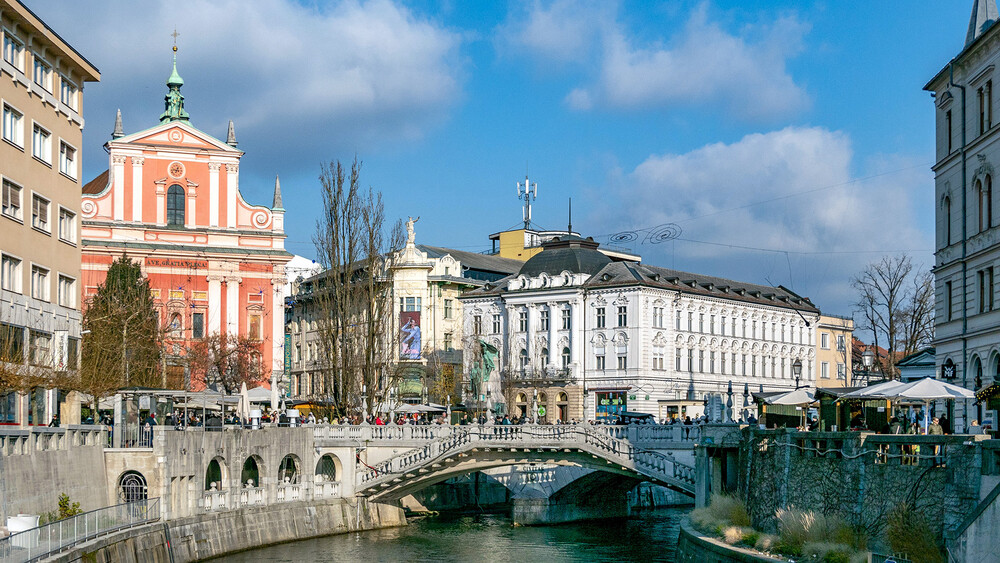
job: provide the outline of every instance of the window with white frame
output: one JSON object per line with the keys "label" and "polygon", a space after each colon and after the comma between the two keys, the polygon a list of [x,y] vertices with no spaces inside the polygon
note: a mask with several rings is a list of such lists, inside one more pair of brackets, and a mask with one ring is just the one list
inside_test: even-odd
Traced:
{"label": "window with white frame", "polygon": [[454,349],[453,337],[453,333],[449,332],[445,332],[443,339],[443,348],[449,351]]}
{"label": "window with white frame", "polygon": [[3,111],[2,135],[3,139],[19,147],[23,148],[23,114],[12,106],[4,103]]}
{"label": "window with white frame", "polygon": [[400,297],[400,306],[402,311],[407,312],[419,312],[421,309],[421,297]]}
{"label": "window with white frame", "polygon": [[550,327],[550,316],[549,311],[545,310],[541,310],[539,319],[540,327],[540,331],[548,331]]}
{"label": "window with white frame", "polygon": [[571,311],[568,309],[562,309],[562,330],[571,330]]}
{"label": "window with white frame", "polygon": [[71,178],[76,179],[77,175],[76,162],[76,149],[65,142],[61,141],[60,144],[60,157],[59,168],[60,172]]}
{"label": "window with white frame", "polygon": [[654,328],[664,328],[664,307],[653,307],[653,324]]}
{"label": "window with white frame", "polygon": [[34,122],[32,134],[32,155],[37,159],[47,164],[51,164],[52,153],[51,148],[51,133],[38,124]]}
{"label": "window with white frame", "polygon": [[500,334],[502,327],[501,319],[501,315],[495,313],[492,318],[492,334]]}
{"label": "window with white frame", "polygon": [[3,54],[4,60],[23,73],[24,71],[24,43],[17,39],[9,32],[4,29]]}
{"label": "window with white frame", "polygon": [[619,306],[617,310],[618,322],[618,327],[627,327],[627,306]]}
{"label": "window with white frame", "polygon": [[59,212],[58,234],[60,239],[67,242],[75,243],[76,231],[76,214],[64,208],[60,207]]}
{"label": "window with white frame", "polygon": [[822,362],[821,365],[821,378],[825,379],[829,379],[830,376],[829,371],[829,363],[827,362]]}
{"label": "window with white frame", "polygon": [[825,332],[824,332],[822,333],[821,334],[821,348],[824,349],[829,349],[829,334]]}
{"label": "window with white frame", "polygon": [[561,367],[564,369],[568,369],[571,361],[571,351],[569,347],[563,347],[561,354]]}
{"label": "window with white frame", "polygon": [[606,315],[604,307],[598,307],[596,310],[596,322],[597,328],[606,328]]}
{"label": "window with white frame", "polygon": [[60,75],[60,101],[71,109],[75,111],[77,110],[77,97],[78,89],[75,84],[64,75]]}
{"label": "window with white frame", "polygon": [[606,368],[606,358],[604,354],[596,356],[596,369],[599,371],[604,371]]}
{"label": "window with white frame", "polygon": [[32,265],[31,272],[31,283],[30,294],[32,298],[44,301],[49,301],[49,270],[37,265]]}
{"label": "window with white frame", "polygon": [[443,314],[445,319],[451,319],[453,315],[453,299],[444,299]]}
{"label": "window with white frame", "polygon": [[52,90],[52,70],[48,63],[41,58],[36,52],[33,57],[34,61],[33,70],[33,79],[36,84],[50,93]]}
{"label": "window with white frame", "polygon": [[21,260],[6,254],[0,255],[0,288],[17,293],[21,293]]}
{"label": "window with white frame", "polygon": [[675,371],[682,371],[682,353],[679,347],[675,351]]}
{"label": "window with white frame", "polygon": [[846,340],[845,335],[837,335],[837,350],[840,352],[846,352]]}
{"label": "window with white frame", "polygon": [[32,194],[32,227],[43,231],[50,232],[49,212],[50,208],[50,202],[46,199],[37,194]]}
{"label": "window with white frame", "polygon": [[623,355],[619,355],[617,358],[617,370],[627,370],[627,356]]}
{"label": "window with white frame", "polygon": [[477,335],[482,334],[482,315],[475,315],[473,318],[473,333]]}
{"label": "window with white frame", "polygon": [[51,352],[51,334],[39,331],[31,330],[29,334],[29,360],[32,365],[39,366],[50,366],[52,361]]}
{"label": "window with white frame", "polygon": [[2,200],[2,214],[18,220],[22,220],[21,206],[21,195],[22,191],[21,187],[7,179],[5,177],[2,182],[2,187],[0,187],[0,200]]}
{"label": "window with white frame", "polygon": [[840,380],[846,380],[846,363],[837,362],[837,378]]}
{"label": "window with white frame", "polygon": [[653,349],[652,370],[664,370],[664,362],[665,348],[662,346],[654,346]]}
{"label": "window with white frame", "polygon": [[520,332],[526,332],[528,323],[527,318],[527,311],[521,310],[518,314],[518,328]]}
{"label": "window with white frame", "polygon": [[75,279],[60,274],[58,278],[58,305],[71,308],[75,306]]}

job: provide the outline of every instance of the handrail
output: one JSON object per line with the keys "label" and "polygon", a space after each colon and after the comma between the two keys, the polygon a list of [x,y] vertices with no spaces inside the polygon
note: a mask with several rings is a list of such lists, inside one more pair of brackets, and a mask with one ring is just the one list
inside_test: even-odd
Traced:
{"label": "handrail", "polygon": [[67,548],[102,535],[160,519],[159,497],[134,501],[86,512],[61,520],[13,534],[0,540],[0,563],[25,563],[39,560]]}
{"label": "handrail", "polygon": [[426,467],[442,459],[475,447],[490,447],[499,443],[535,447],[546,444],[562,447],[574,445],[578,448],[588,449],[620,464],[633,466],[636,472],[663,481],[673,481],[694,486],[694,468],[677,461],[670,456],[650,450],[637,448],[629,442],[585,425],[499,425],[477,426],[462,426],[454,432],[431,440],[421,446],[402,452],[358,473],[357,480],[360,489],[370,489],[389,480],[396,479],[399,475]]}

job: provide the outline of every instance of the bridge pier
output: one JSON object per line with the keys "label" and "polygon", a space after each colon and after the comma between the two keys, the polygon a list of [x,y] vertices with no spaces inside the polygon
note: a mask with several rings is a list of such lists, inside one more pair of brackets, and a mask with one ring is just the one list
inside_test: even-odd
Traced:
{"label": "bridge pier", "polygon": [[615,518],[624,518],[630,515],[630,505],[627,495],[623,494],[615,498],[610,498],[598,505],[579,503],[569,499],[539,498],[512,498],[511,518],[515,526],[525,526],[548,525],[579,521]]}

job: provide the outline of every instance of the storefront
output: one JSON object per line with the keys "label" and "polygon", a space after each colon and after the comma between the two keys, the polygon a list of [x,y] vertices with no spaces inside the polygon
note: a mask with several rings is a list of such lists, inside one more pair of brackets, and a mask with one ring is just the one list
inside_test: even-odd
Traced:
{"label": "storefront", "polygon": [[658,419],[661,421],[673,420],[682,421],[687,417],[696,418],[704,413],[704,401],[698,401],[678,399],[672,400],[660,400],[658,403]]}
{"label": "storefront", "polygon": [[626,410],[628,393],[627,389],[619,390],[600,390],[595,392],[596,400],[596,416],[597,420],[602,420],[615,419],[619,413]]}

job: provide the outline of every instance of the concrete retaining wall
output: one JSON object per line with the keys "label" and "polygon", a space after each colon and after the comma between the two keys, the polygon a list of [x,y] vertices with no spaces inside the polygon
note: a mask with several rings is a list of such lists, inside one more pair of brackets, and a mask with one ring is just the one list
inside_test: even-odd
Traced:
{"label": "concrete retaining wall", "polygon": [[86,562],[91,563],[188,563],[264,546],[348,532],[406,525],[406,521],[401,508],[384,504],[354,503],[347,500],[336,499],[331,501],[286,503],[265,507],[249,507],[231,511],[190,517],[164,523],[158,523],[120,532],[85,544],[49,560],[56,563]]}
{"label": "concrete retaining wall", "polygon": [[690,522],[686,519],[681,522],[678,545],[675,558],[677,562],[692,563],[781,563],[785,560],[768,557],[745,549],[728,545],[717,539],[703,536],[690,526]]}

